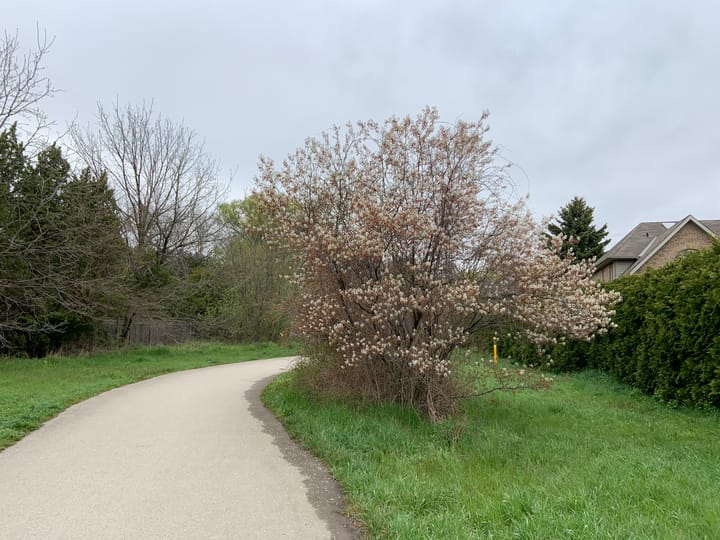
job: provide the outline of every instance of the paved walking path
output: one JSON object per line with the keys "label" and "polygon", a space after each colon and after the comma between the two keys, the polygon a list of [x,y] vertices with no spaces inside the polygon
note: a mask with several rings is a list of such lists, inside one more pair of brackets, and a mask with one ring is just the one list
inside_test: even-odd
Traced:
{"label": "paved walking path", "polygon": [[259,402],[259,393],[273,376],[290,366],[290,358],[232,364],[170,374],[106,392],[70,408],[0,454],[0,539],[270,539],[281,538],[304,539],[353,538],[356,534],[342,514],[342,494],[321,466],[293,442]]}

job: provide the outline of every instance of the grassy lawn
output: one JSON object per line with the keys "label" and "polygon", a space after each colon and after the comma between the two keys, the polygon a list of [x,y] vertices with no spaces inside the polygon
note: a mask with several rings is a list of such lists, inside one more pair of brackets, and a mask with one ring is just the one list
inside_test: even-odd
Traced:
{"label": "grassy lawn", "polygon": [[500,394],[465,402],[462,419],[433,426],[402,407],[357,404],[351,407],[335,401],[313,399],[297,389],[292,373],[282,376],[265,391],[264,400],[282,419],[289,431],[324,461],[346,490],[351,513],[365,524],[372,538],[436,538],[459,539],[482,538],[572,539],[583,538],[709,538],[720,538],[720,417],[719,413],[670,409],[594,371],[558,378],[551,390]]}
{"label": "grassy lawn", "polygon": [[96,355],[69,357],[50,357],[42,359],[12,359],[0,358],[0,450],[12,444],[72,404],[112,388],[175,371],[243,361],[292,355],[297,354],[298,349],[270,344],[246,345],[191,344],[172,347],[141,348]]}

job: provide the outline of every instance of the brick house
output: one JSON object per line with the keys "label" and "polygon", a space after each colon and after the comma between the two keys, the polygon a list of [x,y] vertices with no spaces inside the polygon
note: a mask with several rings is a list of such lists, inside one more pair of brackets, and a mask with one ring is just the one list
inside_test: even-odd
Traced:
{"label": "brick house", "polygon": [[640,223],[596,262],[596,269],[592,279],[599,281],[609,281],[623,276],[642,273],[651,268],[657,268],[672,261],[684,253],[701,250],[711,246],[714,240],[720,236],[720,220],[698,220],[691,215],[678,222],[648,222]]}

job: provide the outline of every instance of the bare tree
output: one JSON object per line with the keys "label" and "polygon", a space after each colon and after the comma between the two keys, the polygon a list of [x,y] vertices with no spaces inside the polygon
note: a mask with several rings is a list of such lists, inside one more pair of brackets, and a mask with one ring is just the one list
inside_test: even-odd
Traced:
{"label": "bare tree", "polygon": [[4,30],[0,45],[0,131],[7,129],[11,124],[16,122],[22,131],[27,145],[35,140],[39,134],[52,125],[47,116],[38,106],[43,99],[51,97],[57,92],[48,77],[44,76],[42,64],[55,39],[48,40],[46,31],[41,32],[38,27],[36,39],[36,48],[26,53],[22,52],[17,32],[13,35]]}
{"label": "bare tree", "polygon": [[219,168],[217,162],[208,157],[196,133],[182,124],[176,124],[154,112],[152,104],[148,105],[120,107],[117,102],[109,112],[99,103],[97,129],[72,127],[70,131],[76,152],[95,174],[106,172],[120,206],[125,234],[129,245],[144,253],[153,253],[157,264],[163,264],[174,254],[200,253],[204,250],[216,227],[212,214],[226,191],[218,179]]}

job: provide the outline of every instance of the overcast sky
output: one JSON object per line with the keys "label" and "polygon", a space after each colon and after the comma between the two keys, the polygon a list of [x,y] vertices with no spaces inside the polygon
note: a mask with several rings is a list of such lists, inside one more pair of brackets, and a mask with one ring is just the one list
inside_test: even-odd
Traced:
{"label": "overcast sky", "polygon": [[251,190],[260,153],[280,161],[310,136],[344,122],[418,113],[426,104],[438,107],[442,120],[476,120],[484,110],[490,110],[490,136],[502,149],[503,156],[513,162],[512,177],[538,218],[555,213],[574,196],[583,196],[594,209],[597,225],[608,224],[614,244],[637,222],[679,220],[690,214],[701,219],[720,219],[720,2],[710,0],[681,2],[661,0],[549,1],[314,1],[266,0],[262,2],[178,1],[91,1],[25,0],[3,4],[0,27],[18,34],[24,47],[33,46],[36,23],[56,39],[45,64],[47,74],[62,92],[42,106],[61,127],[74,119],[83,125],[95,120],[97,102],[131,104],[153,100],[156,111],[195,130],[205,141],[205,150],[220,161],[228,179],[234,170],[229,198],[240,198]]}

